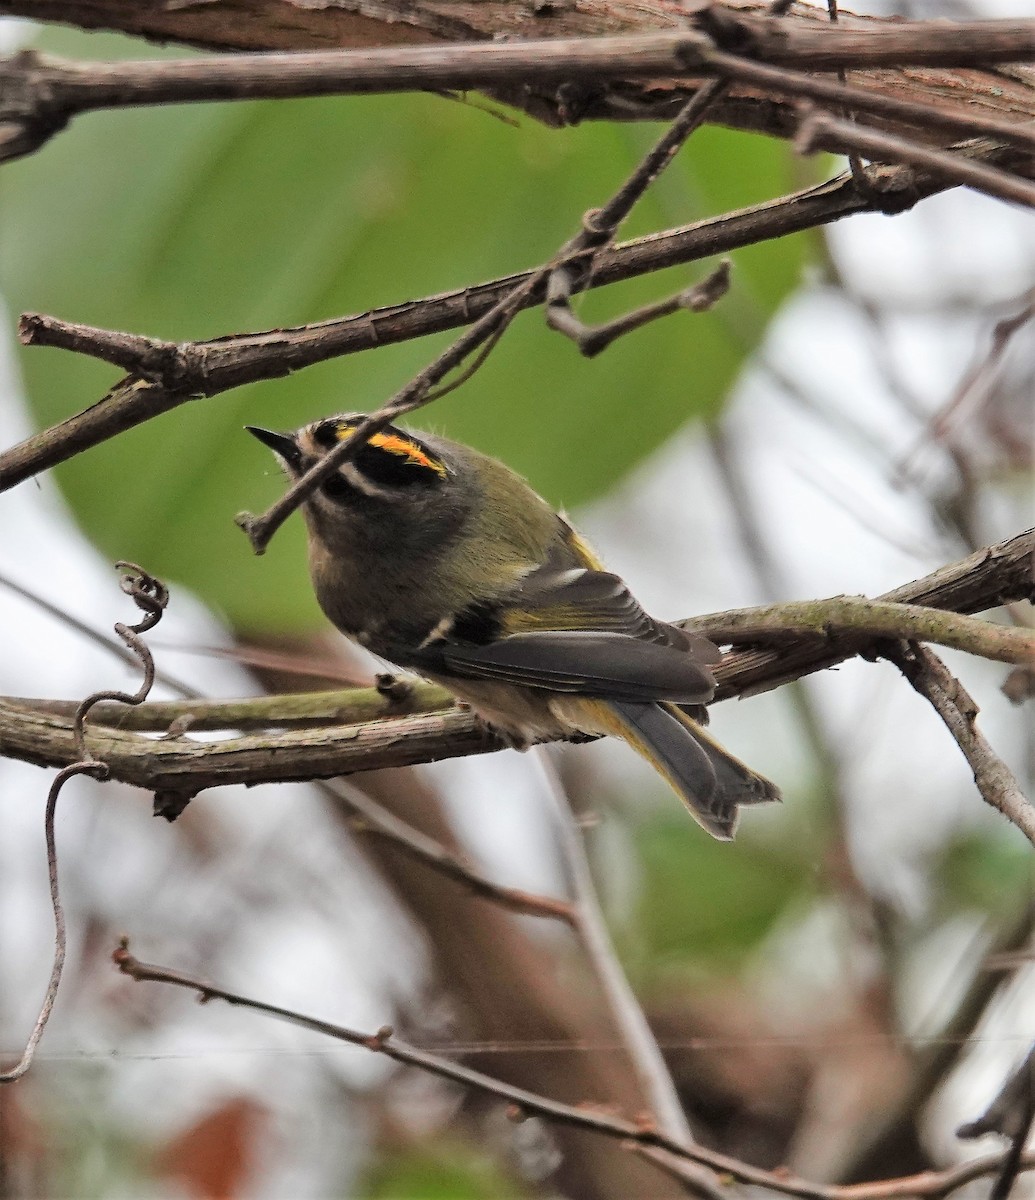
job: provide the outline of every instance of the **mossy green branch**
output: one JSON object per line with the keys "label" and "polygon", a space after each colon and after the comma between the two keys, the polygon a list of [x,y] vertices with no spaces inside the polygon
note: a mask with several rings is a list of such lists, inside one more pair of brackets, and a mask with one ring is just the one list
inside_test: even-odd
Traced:
{"label": "mossy green branch", "polygon": [[[145,703],[135,707],[109,702],[100,703],[90,710],[89,725],[121,730],[175,733],[234,730],[242,731],[328,725],[354,725],[376,720],[440,711],[453,706],[453,696],[443,687],[410,677],[400,677],[387,689],[375,687],[339,689],[307,693],[278,694],[238,699],[195,699]],[[61,718],[73,718],[77,701],[11,699],[13,705]]]}
{"label": "mossy green branch", "polygon": [[[467,710],[453,705],[444,689],[407,678],[384,687],[228,701],[185,701],[129,707],[97,704],[87,722],[87,743],[93,755],[107,763],[114,778],[145,788],[187,795],[220,784],[320,778],[496,750],[505,745]],[[965,616],[1035,595],[1035,530],[1028,530],[888,593],[878,601],[849,597],[706,615],[686,624],[743,647],[728,654],[716,669],[717,700],[760,692],[835,664],[889,639],[936,642],[1008,662],[1035,662],[1034,634]],[[64,767],[78,758],[72,730],[76,701],[0,699],[0,754],[50,767]],[[237,734],[218,741],[191,736],[214,729]]]}
{"label": "mossy green branch", "polygon": [[706,634],[720,644],[734,645],[780,643],[812,637],[826,641],[846,636],[871,639],[900,639],[934,643],[996,661],[1025,665],[1035,664],[1035,630],[1004,625],[972,616],[921,606],[846,595],[823,599],[731,611],[694,618],[681,624]]}

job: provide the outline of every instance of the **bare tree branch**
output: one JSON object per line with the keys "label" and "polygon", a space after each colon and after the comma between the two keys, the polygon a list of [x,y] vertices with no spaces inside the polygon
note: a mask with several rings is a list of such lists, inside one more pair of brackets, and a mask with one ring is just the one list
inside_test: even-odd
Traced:
{"label": "bare tree branch", "polygon": [[[128,6],[118,0],[5,0],[0,11],[94,27],[108,27],[166,42],[171,40],[218,50],[325,50],[330,47],[497,41],[507,47],[521,41],[685,32],[689,11],[658,0],[580,0],[579,4],[524,5],[504,0],[479,0],[478,4],[423,0],[405,4],[384,0],[340,0],[334,5],[301,5],[290,0],[211,0],[203,5]],[[1025,54],[1024,22],[902,23],[843,14],[836,31],[828,29],[824,14],[804,5],[782,5],[780,23],[763,16],[771,8],[758,0],[709,7],[695,19],[724,49],[772,62],[807,53],[810,70],[832,70],[847,57],[876,66],[854,80],[891,96],[930,101],[947,108],[1006,112],[1015,107],[1020,121],[1031,115],[1030,89],[1022,82],[977,69],[955,68],[951,82],[941,67],[927,66],[901,72],[885,70],[921,53],[928,62],[958,62],[968,50],[977,65]],[[580,119],[670,119],[704,76],[699,72],[684,84],[667,74],[641,80],[629,76],[609,86],[582,85],[572,97],[570,88],[524,82],[495,88],[498,97],[555,126]],[[731,90],[711,115],[720,122],[784,136],[794,129],[793,113],[774,96],[763,99],[757,87],[747,84]]]}
{"label": "bare tree branch", "polygon": [[846,635],[866,634],[871,637],[902,637],[938,644],[996,661],[1025,665],[1035,663],[1035,630],[1004,625],[969,616],[911,604],[895,603],[858,596],[841,596],[816,601],[794,602],[694,618],[682,624],[704,633],[719,644],[777,643],[811,637],[826,639]]}
{"label": "bare tree branch", "polygon": [[558,773],[545,748],[538,747],[536,759],[553,814],[553,820],[570,893],[573,898],[577,933],[610,1007],[659,1128],[671,1136],[688,1141],[693,1140],[690,1128],[670,1074],[641,1007],[617,958],[595,888],[581,832],[576,824],[569,799]]}
{"label": "bare tree branch", "polygon": [[[131,372],[104,397],[76,415],[0,453],[0,492],[81,452],[200,396],[213,396],[242,385],[283,376],[331,358],[461,327],[480,319],[509,294],[522,309],[545,301],[546,283],[541,268],[421,300],[307,326],[179,344],[73,324],[37,314],[24,314],[19,331],[24,344],[56,346],[108,360]],[[866,169],[867,194],[861,197],[850,174],[839,175],[825,184],[719,217],[595,251],[572,290],[583,291],[830,223],[857,212],[901,211],[948,186],[938,176],[911,168],[871,166]],[[1035,171],[1033,157],[981,141],[968,144],[967,155],[1014,169]]]}
{"label": "bare tree branch", "polygon": [[503,886],[491,880],[449,849],[401,819],[360,789],[341,779],[325,781],[322,785],[351,816],[349,826],[356,835],[384,838],[408,855],[457,883],[473,894],[493,902],[506,910],[524,915],[558,919],[573,927],[577,924],[576,914],[569,902],[549,896],[533,894],[520,889]]}
{"label": "bare tree branch", "polygon": [[1035,846],[1035,805],[1024,795],[1016,778],[976,727],[977,705],[963,687],[936,655],[915,643],[911,643],[908,652],[901,648],[887,650],[884,655],[895,663],[916,691],[927,698],[943,720],[973,771],[975,782],[982,797],[1022,831]]}
{"label": "bare tree branch", "polygon": [[423,406],[433,399],[432,389],[481,345],[491,346],[519,312],[528,296],[547,281],[554,271],[611,242],[615,234],[637,202],[671,162],[679,149],[701,124],[712,102],[725,90],[726,82],[712,79],[691,96],[678,115],[605,204],[583,215],[581,228],[549,260],[519,284],[375,412],[358,422],[350,434],[291,483],[287,491],[261,516],[241,512],[234,520],[247,534],[255,552],[262,555],[275,531],[318,485],[365,444],[367,439],[399,416]]}
{"label": "bare tree branch", "polygon": [[[179,714],[169,704],[160,707],[161,720],[172,736],[158,740],[121,728],[90,725],[90,750],[110,766],[113,777],[149,790],[188,798],[207,788],[225,784],[307,780],[499,750],[505,745],[470,712],[459,708],[416,713],[352,725],[299,726],[299,713],[313,712],[305,702],[294,712],[291,697],[284,700],[287,729],[276,726],[272,706],[262,709],[268,731],[208,743],[191,740],[176,723],[178,716],[189,717],[198,702],[184,703]],[[1035,529],[991,547],[887,594],[883,600],[974,611],[1030,596],[1035,588]],[[873,654],[887,639],[847,632],[829,640],[812,636],[776,649],[741,650],[728,654],[715,670],[719,699],[758,693],[861,653]],[[77,760],[68,706],[11,699],[0,701],[0,754],[47,766],[63,766]],[[221,710],[217,701],[204,708],[205,728],[217,728],[222,711],[228,728],[234,728],[244,712],[257,716],[259,701],[233,701]],[[436,704],[444,697],[441,689],[414,683],[412,705]],[[700,628],[721,627],[725,614],[715,614],[683,623]],[[370,693],[359,690],[357,703],[370,714]],[[336,695],[331,707],[340,712],[343,703]]]}
{"label": "bare tree branch", "polygon": [[[688,12],[687,19],[696,27],[677,32],[654,32],[614,37],[512,42],[462,42],[437,46],[226,55],[204,59],[81,63],[25,52],[0,61],[0,161],[33,152],[83,112],[143,105],[428,90],[586,84],[604,87],[635,78],[662,78],[689,90],[712,74],[726,74],[791,95],[831,96],[844,91],[800,74],[812,70],[922,66],[989,66],[1001,61],[1018,62],[1035,59],[1035,22],[1002,21],[961,23],[949,28],[922,21],[819,36],[815,30],[780,30],[780,36],[765,35],[757,22],[728,26],[729,19]],[[964,105],[949,109],[856,88],[859,109],[915,121],[926,113],[936,126],[1021,137],[1030,145],[1031,134],[1007,121],[970,119]],[[752,58],[775,68],[775,75],[721,49],[722,45],[744,46]],[[796,68],[799,76],[779,74],[780,67]]]}
{"label": "bare tree branch", "polygon": [[965,184],[989,195],[1027,207],[1035,207],[1035,185],[1010,173],[959,156],[953,152],[924,146],[915,141],[870,128],[855,122],[839,119],[815,110],[805,112],[794,146],[802,153],[809,154],[821,149],[837,153],[848,149],[879,161],[904,163],[930,170],[957,184]]}
{"label": "bare tree branch", "polygon": [[[943,568],[922,579],[897,588],[878,597],[879,601],[922,606],[970,614],[1014,601],[1035,599],[1035,530],[1029,530],[992,546],[983,548],[964,559]],[[727,655],[717,672],[719,684],[714,700],[719,701],[735,695],[744,697],[775,688],[793,678],[832,666],[855,653],[869,653],[866,644],[847,634],[837,642],[837,650],[818,647],[814,642],[776,649],[739,650]],[[707,615],[682,623],[691,628],[707,627],[713,617]],[[721,626],[724,614],[715,614]]]}
{"label": "bare tree branch", "polygon": [[[397,1039],[391,1027],[385,1026],[375,1033],[365,1033],[230,992],[177,971],[138,960],[130,953],[125,939],[112,955],[119,970],[137,981],[161,982],[193,991],[204,1001],[220,999],[380,1054],[401,1063],[489,1094],[514,1106],[518,1115],[527,1114],[594,1132],[637,1146],[661,1149],[681,1159],[701,1164],[729,1178],[807,1200],[891,1200],[908,1197],[936,1200],[970,1180],[986,1176],[1002,1167],[1003,1156],[992,1156],[949,1169],[872,1183],[846,1186],[815,1184],[782,1171],[769,1172],[731,1157],[672,1138],[652,1125],[643,1125],[585,1106],[574,1107],[514,1086]],[[1024,1168],[1035,1167],[1035,1155],[1024,1156]]]}
{"label": "bare tree branch", "polygon": [[825,102],[838,110],[852,109],[916,127],[918,131],[926,126],[961,134],[983,135],[1020,146],[1030,147],[1035,139],[1035,131],[1023,124],[982,112],[965,112],[917,99],[908,99],[897,93],[877,91],[873,88],[838,82],[784,67],[768,65],[739,55],[713,51],[706,54],[706,61],[721,74],[729,78],[752,83],[761,88],[791,97]]}

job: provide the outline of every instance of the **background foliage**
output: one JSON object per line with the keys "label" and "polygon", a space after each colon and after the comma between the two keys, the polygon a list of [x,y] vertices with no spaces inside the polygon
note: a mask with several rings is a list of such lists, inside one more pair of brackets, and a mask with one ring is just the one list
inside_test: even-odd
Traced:
{"label": "background foliage", "polygon": [[[11,308],[59,313],[85,322],[177,340],[311,322],[463,286],[543,262],[576,229],[582,213],[608,196],[655,136],[652,128],[591,125],[559,131],[491,115],[483,105],[420,95],[172,107],[83,116],[45,151],[6,169],[0,277]],[[307,590],[298,586],[299,521],[258,561],[231,522],[235,511],[268,503],[280,485],[278,474],[240,429],[247,422],[289,429],[328,413],[375,408],[445,344],[446,334],[323,364],[284,380],[249,387],[178,410],[67,463],[56,474],[85,530],[108,555],[148,562],[156,572],[190,586],[240,627],[270,630],[311,627],[320,620]],[[602,494],[689,419],[715,414],[769,316],[801,277],[804,243],[792,237],[737,253],[734,323],[723,309],[650,327],[590,362],[545,326],[540,311],[524,314],[474,381],[415,419],[505,459],[556,505],[576,506]],[[628,237],[764,200],[792,187],[790,151],[773,139],[706,128],[634,214]],[[37,350],[22,357],[32,403],[42,424],[60,419],[114,382],[111,369],[78,356]],[[689,285],[700,273],[678,268],[586,298],[581,311],[594,320]],[[112,58],[141,52],[125,39],[46,31],[40,46],[72,55]]]}

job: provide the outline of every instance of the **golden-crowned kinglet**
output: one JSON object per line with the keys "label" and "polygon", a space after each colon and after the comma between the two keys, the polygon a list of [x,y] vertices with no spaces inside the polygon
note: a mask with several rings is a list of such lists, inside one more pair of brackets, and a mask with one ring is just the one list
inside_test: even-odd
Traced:
{"label": "golden-crowned kinglet", "polygon": [[[700,706],[712,697],[716,683],[708,668],[722,657],[710,640],[649,617],[617,575],[608,573],[576,531],[517,475],[499,462],[454,441],[387,426],[313,492],[303,506],[313,584],[322,609],[337,628],[379,656],[441,683],[516,745],[579,733],[616,735],[626,740],[669,781],[697,820],[718,839],[732,838],[740,805],[779,799],[778,789],[718,746],[680,706]],[[311,423],[292,435],[247,427],[276,453],[291,476],[296,478],[352,431],[362,415],[348,414]]]}

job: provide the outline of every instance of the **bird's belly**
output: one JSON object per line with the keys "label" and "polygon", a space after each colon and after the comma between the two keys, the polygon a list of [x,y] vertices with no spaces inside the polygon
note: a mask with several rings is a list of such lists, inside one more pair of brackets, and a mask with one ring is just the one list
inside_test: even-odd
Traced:
{"label": "bird's belly", "polygon": [[593,719],[593,706],[583,697],[492,682],[430,675],[432,679],[450,690],[457,698],[471,707],[480,718],[521,747],[542,740],[565,738],[578,733],[599,735],[609,730]]}

